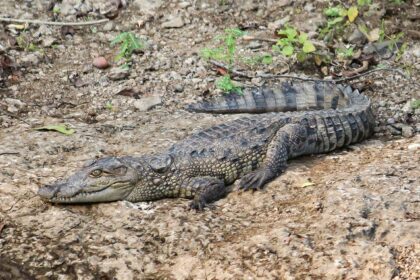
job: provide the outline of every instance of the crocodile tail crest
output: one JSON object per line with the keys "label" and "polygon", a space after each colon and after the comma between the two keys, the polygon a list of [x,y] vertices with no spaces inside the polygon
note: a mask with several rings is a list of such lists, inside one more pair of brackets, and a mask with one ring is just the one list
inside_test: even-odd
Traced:
{"label": "crocodile tail crest", "polygon": [[328,82],[304,82],[287,81],[268,86],[247,88],[243,90],[242,94],[232,93],[210,100],[187,105],[186,109],[189,111],[226,114],[233,113],[257,113],[278,112],[333,109],[342,108],[349,105],[349,94],[353,90],[349,87],[345,88]]}

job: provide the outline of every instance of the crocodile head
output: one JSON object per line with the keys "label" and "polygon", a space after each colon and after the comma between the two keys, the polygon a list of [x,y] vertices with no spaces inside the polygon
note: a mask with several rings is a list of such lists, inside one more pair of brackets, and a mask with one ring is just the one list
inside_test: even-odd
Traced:
{"label": "crocodile head", "polygon": [[44,200],[55,203],[86,203],[105,202],[123,200],[131,193],[139,179],[139,175],[136,164],[134,164],[130,157],[106,157],[86,164],[83,168],[71,176],[66,180],[56,182],[50,185],[45,185],[39,189],[38,194]]}

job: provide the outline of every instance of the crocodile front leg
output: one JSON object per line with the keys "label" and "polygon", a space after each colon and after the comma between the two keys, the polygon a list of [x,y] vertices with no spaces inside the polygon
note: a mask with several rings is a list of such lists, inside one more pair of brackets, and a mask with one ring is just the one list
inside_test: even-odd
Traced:
{"label": "crocodile front leg", "polygon": [[219,179],[215,177],[207,176],[200,177],[195,177],[188,180],[184,182],[181,186],[181,192],[190,193],[194,195],[193,200],[190,205],[190,208],[198,210],[202,210],[208,204],[226,196],[228,190],[223,180]]}
{"label": "crocodile front leg", "polygon": [[305,144],[307,137],[307,132],[305,128],[302,124],[288,124],[279,129],[271,141],[268,147],[265,159],[261,166],[257,169],[243,176],[240,182],[240,189],[247,190],[251,189],[255,190],[260,189],[267,183],[282,173],[286,169],[287,163],[287,159],[293,156],[304,153]]}

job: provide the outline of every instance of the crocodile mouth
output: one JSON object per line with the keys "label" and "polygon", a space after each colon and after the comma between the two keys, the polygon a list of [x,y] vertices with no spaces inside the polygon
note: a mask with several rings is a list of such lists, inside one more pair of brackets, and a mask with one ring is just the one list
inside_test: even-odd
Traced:
{"label": "crocodile mouth", "polygon": [[68,204],[104,202],[123,200],[132,191],[131,185],[129,181],[121,182],[115,182],[109,185],[105,186],[101,188],[97,188],[94,190],[86,191],[82,190],[75,194],[71,196],[60,196],[60,191],[59,191],[51,197],[44,196],[43,198],[48,201],[54,203]]}

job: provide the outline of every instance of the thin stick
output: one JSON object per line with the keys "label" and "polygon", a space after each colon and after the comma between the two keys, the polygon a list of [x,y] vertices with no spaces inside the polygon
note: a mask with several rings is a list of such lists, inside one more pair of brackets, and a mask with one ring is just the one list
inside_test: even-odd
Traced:
{"label": "thin stick", "polygon": [[7,155],[20,155],[20,153],[18,152],[0,152],[0,156]]}
{"label": "thin stick", "polygon": [[306,78],[289,75],[275,75],[267,74],[257,75],[257,77],[266,78],[288,78],[301,80],[306,81],[324,82],[335,83],[339,83],[355,79],[372,74],[372,73],[380,71],[384,71],[395,72],[407,79],[409,79],[401,70],[388,68],[377,68],[379,69],[374,69],[360,74],[349,77],[337,79],[327,80],[318,79]]}
{"label": "thin stick", "polygon": [[253,77],[251,77],[244,73],[233,69],[232,70],[230,69],[225,65],[224,64],[214,60],[210,60],[209,62],[214,65],[218,67],[222,68],[228,71],[237,76],[239,76],[251,79]]}
{"label": "thin stick", "polygon": [[20,19],[8,18],[0,17],[0,22],[10,22],[21,23],[36,24],[40,25],[44,24],[46,25],[67,26],[79,26],[92,25],[101,24],[109,21],[109,19],[103,19],[91,21],[79,22],[60,22],[46,21],[38,20],[24,19]]}

